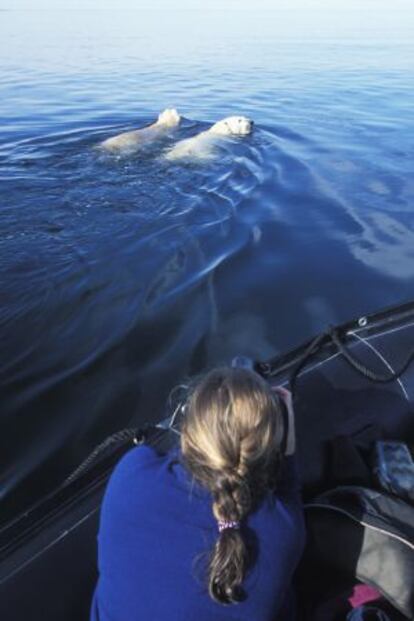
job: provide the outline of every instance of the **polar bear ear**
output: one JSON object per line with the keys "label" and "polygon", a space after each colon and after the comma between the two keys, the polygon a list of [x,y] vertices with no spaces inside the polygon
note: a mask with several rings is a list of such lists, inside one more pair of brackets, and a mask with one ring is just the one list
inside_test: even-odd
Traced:
{"label": "polar bear ear", "polygon": [[181,118],[179,114],[175,108],[170,110],[172,120],[177,124],[180,122]]}

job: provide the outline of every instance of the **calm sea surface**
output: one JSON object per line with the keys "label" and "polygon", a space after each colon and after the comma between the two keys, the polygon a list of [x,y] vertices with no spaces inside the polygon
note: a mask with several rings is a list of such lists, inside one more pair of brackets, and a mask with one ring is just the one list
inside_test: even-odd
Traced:
{"label": "calm sea surface", "polygon": [[[167,392],[180,380],[241,353],[262,360],[301,343],[326,326],[414,298],[414,117],[413,112],[414,46],[399,40],[290,39],[275,35],[270,17],[256,23],[209,20],[184,12],[171,24],[159,15],[136,12],[31,12],[0,12],[0,280],[0,397],[1,401],[0,492],[3,520],[64,478],[104,437],[117,430],[161,417]],[[247,138],[226,141],[216,160],[205,165],[165,163],[161,148],[125,157],[105,156],[94,147],[104,138],[151,122],[164,107],[176,107],[185,119],[177,137],[191,136],[226,115],[243,114],[255,120],[255,132]]]}

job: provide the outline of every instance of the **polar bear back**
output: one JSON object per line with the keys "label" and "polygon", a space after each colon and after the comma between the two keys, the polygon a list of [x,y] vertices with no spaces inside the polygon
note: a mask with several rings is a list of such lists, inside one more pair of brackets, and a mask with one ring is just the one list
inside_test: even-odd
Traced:
{"label": "polar bear back", "polygon": [[106,150],[114,152],[131,152],[137,149],[140,145],[144,146],[168,134],[169,131],[179,126],[181,118],[176,109],[166,109],[159,114],[156,122],[148,126],[125,132],[107,139],[102,142],[100,146]]}
{"label": "polar bear back", "polygon": [[182,140],[177,143],[165,154],[165,158],[171,161],[181,159],[196,159],[200,160],[211,159],[214,155],[214,148],[217,143],[217,135],[210,133],[208,130],[197,135],[187,139]]}

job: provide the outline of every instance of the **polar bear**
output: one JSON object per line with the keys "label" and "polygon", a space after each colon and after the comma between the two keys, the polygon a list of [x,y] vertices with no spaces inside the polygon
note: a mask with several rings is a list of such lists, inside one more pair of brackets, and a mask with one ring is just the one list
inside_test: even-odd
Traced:
{"label": "polar bear", "polygon": [[172,161],[183,159],[192,159],[205,160],[212,159],[217,153],[216,147],[225,137],[240,136],[245,136],[251,133],[253,128],[253,121],[243,116],[230,116],[219,121],[206,130],[190,138],[180,141],[163,155],[165,159]]}
{"label": "polar bear", "polygon": [[136,151],[141,147],[155,140],[163,137],[168,134],[169,130],[176,127],[180,124],[181,118],[176,109],[166,109],[159,114],[157,121],[148,126],[136,130],[125,132],[105,140],[100,145],[100,147],[110,152],[123,153],[130,153]]}

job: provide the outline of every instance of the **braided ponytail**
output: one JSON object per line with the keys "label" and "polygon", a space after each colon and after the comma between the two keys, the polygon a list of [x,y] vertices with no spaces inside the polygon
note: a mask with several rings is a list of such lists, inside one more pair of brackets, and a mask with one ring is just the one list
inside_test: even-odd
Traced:
{"label": "braided ponytail", "polygon": [[[239,601],[243,595],[241,587],[248,561],[248,551],[239,526],[224,528],[220,533],[210,556],[209,567],[209,592],[211,597],[217,601],[224,603],[233,603]],[[238,524],[248,515],[251,507],[251,494],[250,489],[246,481],[238,475],[233,473],[223,473],[218,476],[214,486],[213,497],[213,513],[219,523],[223,521]]]}
{"label": "braided ponytail", "polygon": [[227,525],[219,533],[216,543],[210,553],[207,571],[209,595],[216,601],[225,604],[234,603],[244,598],[242,584],[250,562],[250,553],[243,536],[243,523],[255,505],[269,488],[273,488],[279,456],[278,440],[280,436],[281,414],[278,404],[266,382],[253,372],[243,369],[219,369],[211,372],[196,386],[189,398],[187,414],[182,425],[181,446],[184,464],[194,478],[211,492],[213,513],[218,523]]}

